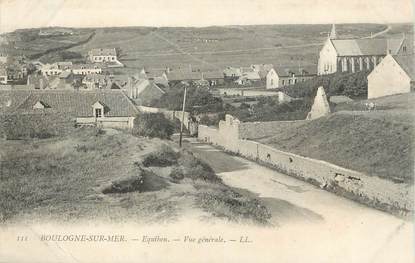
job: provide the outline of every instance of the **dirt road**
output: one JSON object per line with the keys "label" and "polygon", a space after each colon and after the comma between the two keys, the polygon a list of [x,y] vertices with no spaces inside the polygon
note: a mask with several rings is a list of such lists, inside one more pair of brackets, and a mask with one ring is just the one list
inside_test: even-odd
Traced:
{"label": "dirt road", "polygon": [[[307,183],[282,174],[275,171],[239,157],[229,155],[207,144],[198,143],[195,139],[190,139],[186,144],[193,152],[211,165],[224,181],[230,186],[255,193],[266,205],[271,210],[272,216],[271,222],[276,226],[278,235],[283,239],[293,239],[299,244],[310,245],[315,253],[328,253],[324,256],[319,254],[321,262],[362,262],[413,262],[413,255],[410,249],[413,244],[413,224],[383,212],[367,207],[325,191]],[[339,259],[338,255],[343,255]]]}

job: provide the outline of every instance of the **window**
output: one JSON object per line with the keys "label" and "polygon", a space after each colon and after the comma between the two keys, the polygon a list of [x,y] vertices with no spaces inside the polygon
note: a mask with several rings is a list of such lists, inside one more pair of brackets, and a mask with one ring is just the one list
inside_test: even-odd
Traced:
{"label": "window", "polygon": [[101,118],[102,116],[102,109],[95,109],[95,117],[97,118]]}
{"label": "window", "polygon": [[285,85],[285,80],[282,80],[282,85]]}
{"label": "window", "polygon": [[271,81],[271,85],[274,85],[274,82],[272,78]]}
{"label": "window", "polygon": [[291,79],[289,79],[288,82],[288,84],[291,84]]}

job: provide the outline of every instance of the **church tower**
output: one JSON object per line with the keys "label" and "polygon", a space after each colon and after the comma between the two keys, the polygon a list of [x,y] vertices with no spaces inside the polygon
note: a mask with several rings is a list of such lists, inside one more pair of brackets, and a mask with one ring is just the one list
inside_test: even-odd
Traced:
{"label": "church tower", "polygon": [[331,30],[329,38],[332,39],[336,39],[337,37],[335,24],[333,24]]}

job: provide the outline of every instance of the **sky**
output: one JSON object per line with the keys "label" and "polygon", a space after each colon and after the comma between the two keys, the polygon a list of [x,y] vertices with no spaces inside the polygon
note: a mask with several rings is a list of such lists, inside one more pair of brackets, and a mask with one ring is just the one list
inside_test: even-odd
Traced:
{"label": "sky", "polygon": [[390,23],[413,22],[413,0],[0,0],[0,32],[6,32],[21,28],[28,28],[54,26],[81,27],[135,26],[196,26],[265,24],[288,24],[365,23]]}

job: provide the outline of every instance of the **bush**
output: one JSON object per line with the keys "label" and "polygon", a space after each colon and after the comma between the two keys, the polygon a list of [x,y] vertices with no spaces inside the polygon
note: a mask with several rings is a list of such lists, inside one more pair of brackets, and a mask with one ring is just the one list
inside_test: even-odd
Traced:
{"label": "bush", "polygon": [[143,177],[140,173],[139,175],[136,175],[127,177],[112,181],[111,184],[107,186],[102,189],[102,193],[106,194],[113,193],[125,193],[129,192],[138,191],[143,183]]}
{"label": "bush", "polygon": [[186,151],[182,151],[178,162],[184,169],[184,176],[194,180],[199,179],[204,181],[217,182],[221,182],[221,180],[216,174],[212,168],[206,163],[195,157],[192,152]]}
{"label": "bush", "polygon": [[174,130],[174,124],[169,120],[161,113],[141,113],[134,121],[134,126],[133,133],[134,135],[152,137],[157,137],[163,139],[169,139],[172,134],[173,134]]}
{"label": "bush", "polygon": [[166,145],[163,145],[157,150],[145,156],[145,157],[142,163],[146,167],[153,166],[164,167],[173,165],[177,163],[178,157],[179,154],[175,152],[172,148]]}
{"label": "bush", "polygon": [[183,171],[180,167],[176,166],[174,167],[173,167],[171,171],[169,176],[174,180],[176,181],[180,181],[180,180],[184,179],[185,176],[184,175]]}

